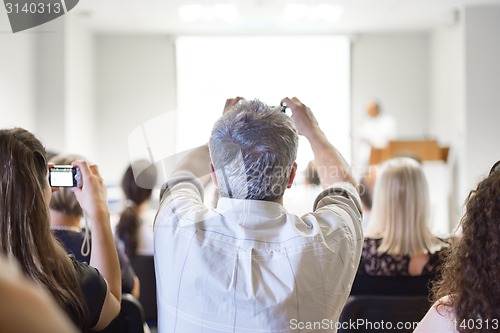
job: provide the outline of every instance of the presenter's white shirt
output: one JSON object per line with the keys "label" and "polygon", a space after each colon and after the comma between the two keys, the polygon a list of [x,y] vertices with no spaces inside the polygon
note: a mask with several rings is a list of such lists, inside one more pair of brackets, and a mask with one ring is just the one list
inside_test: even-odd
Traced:
{"label": "presenter's white shirt", "polygon": [[272,202],[221,198],[214,210],[203,205],[203,191],[200,184],[189,176],[180,176],[169,183],[169,188],[163,195],[154,228],[159,333],[260,332],[302,332],[309,331],[336,332],[336,323],[349,294],[359,261],[363,242],[361,227],[361,212],[359,195],[351,184],[337,183],[318,197],[314,212],[300,218],[287,212],[282,205]]}

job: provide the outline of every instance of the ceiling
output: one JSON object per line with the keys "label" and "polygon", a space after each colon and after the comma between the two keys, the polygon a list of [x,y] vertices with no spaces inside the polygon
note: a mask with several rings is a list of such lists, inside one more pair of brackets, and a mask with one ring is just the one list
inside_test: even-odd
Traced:
{"label": "ceiling", "polygon": [[[471,6],[495,4],[500,5],[500,0],[81,0],[73,13],[83,20],[92,30],[100,32],[133,32],[162,33],[178,35],[183,34],[333,34],[403,31],[424,31],[452,24],[457,20],[457,9],[463,6]],[[180,5],[199,4],[205,6],[220,4],[233,4],[237,11],[237,19],[233,22],[213,21],[183,22],[177,13]],[[323,20],[316,21],[303,18],[292,22],[284,17],[285,6],[289,4],[304,4],[308,6],[323,4],[341,5],[342,15],[336,23]]]}

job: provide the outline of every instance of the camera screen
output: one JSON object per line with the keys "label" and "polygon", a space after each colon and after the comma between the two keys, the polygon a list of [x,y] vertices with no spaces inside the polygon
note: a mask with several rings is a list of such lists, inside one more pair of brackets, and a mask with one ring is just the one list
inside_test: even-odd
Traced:
{"label": "camera screen", "polygon": [[73,187],[74,185],[73,169],[71,168],[51,168],[50,173],[50,185],[53,187]]}

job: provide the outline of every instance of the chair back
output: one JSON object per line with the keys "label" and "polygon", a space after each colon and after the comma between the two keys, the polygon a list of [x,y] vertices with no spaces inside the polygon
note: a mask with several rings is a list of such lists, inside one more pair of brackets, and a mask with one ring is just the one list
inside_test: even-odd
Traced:
{"label": "chair back", "polygon": [[350,296],[347,302],[340,317],[338,333],[373,333],[377,332],[392,333],[390,332],[398,333],[413,332],[417,325],[432,305],[426,296],[391,296],[369,295]]}
{"label": "chair back", "polygon": [[150,255],[138,255],[129,259],[133,268],[140,281],[140,295],[139,300],[144,310],[146,322],[151,326],[157,327],[157,311],[156,288],[156,280],[154,262],[154,256]]}
{"label": "chair back", "polygon": [[432,287],[433,282],[439,277],[435,275],[417,276],[381,276],[363,275],[357,274],[355,278],[352,286],[350,295],[371,295],[394,296],[428,296]]}
{"label": "chair back", "polygon": [[105,329],[99,332],[106,333],[144,333],[144,324],[145,320],[143,308],[139,302],[135,297],[130,294],[122,294],[121,309],[119,314]]}

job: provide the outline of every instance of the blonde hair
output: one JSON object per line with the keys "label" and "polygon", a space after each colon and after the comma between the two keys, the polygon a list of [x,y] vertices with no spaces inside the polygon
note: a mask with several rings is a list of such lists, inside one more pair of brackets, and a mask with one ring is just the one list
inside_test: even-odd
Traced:
{"label": "blonde hair", "polygon": [[382,237],[382,241],[378,249],[378,253],[386,253],[392,255],[412,255],[420,253],[433,253],[441,249],[446,244],[433,235],[428,226],[430,201],[427,182],[421,166],[416,160],[405,157],[390,159],[383,165],[381,173],[376,180],[374,192],[372,213],[370,222],[367,229],[366,236],[371,237]]}

